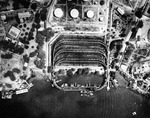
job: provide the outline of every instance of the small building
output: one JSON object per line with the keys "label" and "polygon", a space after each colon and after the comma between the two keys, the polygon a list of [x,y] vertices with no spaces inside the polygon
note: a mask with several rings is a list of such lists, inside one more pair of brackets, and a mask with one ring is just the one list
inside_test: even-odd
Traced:
{"label": "small building", "polygon": [[143,75],[150,72],[150,67],[149,62],[145,62],[143,63],[142,63],[138,65],[134,66],[133,74],[136,75],[138,75],[138,79],[141,75],[141,77],[145,76]]}
{"label": "small building", "polygon": [[28,91],[28,89],[20,89],[22,90],[17,90],[16,92],[17,96],[19,94],[27,93]]}
{"label": "small building", "polygon": [[32,15],[28,12],[24,12],[22,13],[18,13],[18,17],[21,19],[30,17]]}
{"label": "small building", "polygon": [[19,35],[21,31],[17,28],[13,26],[12,26],[9,31],[9,35],[13,37],[13,38],[17,38]]}
{"label": "small building", "polygon": [[122,16],[123,14],[124,16],[125,12],[122,8],[118,7],[117,10]]}
{"label": "small building", "polygon": [[146,61],[142,66],[142,71],[144,71],[144,73],[149,73],[150,71],[150,67],[148,63]]}
{"label": "small building", "polygon": [[128,67],[127,65],[123,64],[122,63],[120,67],[124,72],[127,71]]}
{"label": "small building", "polygon": [[2,21],[6,20],[6,15],[5,14],[1,14],[1,17],[0,17]]}

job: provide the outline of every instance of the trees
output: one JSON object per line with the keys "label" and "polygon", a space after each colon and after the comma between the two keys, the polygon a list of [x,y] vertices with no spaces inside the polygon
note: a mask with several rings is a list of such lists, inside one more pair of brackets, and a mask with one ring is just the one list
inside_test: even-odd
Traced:
{"label": "trees", "polygon": [[30,3],[29,0],[12,0],[14,1],[13,4],[14,10],[20,9],[20,5],[24,7],[25,8],[29,8]]}
{"label": "trees", "polygon": [[21,71],[21,70],[17,68],[13,68],[12,71],[15,73],[19,74]]}
{"label": "trees", "polygon": [[31,57],[31,58],[35,56],[36,56],[38,51],[36,49],[35,51],[30,53],[29,57]]}
{"label": "trees", "polygon": [[[8,50],[14,53],[21,54],[24,52],[24,49],[21,47],[17,45],[15,44],[17,43],[13,43],[10,41],[9,41],[4,40],[0,41],[0,49],[4,50],[4,51]],[[8,56],[7,54],[6,56]]]}
{"label": "trees", "polygon": [[32,3],[31,5],[31,9],[33,9],[35,11],[37,7],[37,3]]}
{"label": "trees", "polygon": [[43,8],[40,12],[41,20],[44,21],[45,21],[47,17],[47,13],[49,11],[45,8]]}
{"label": "trees", "polygon": [[17,80],[16,79],[16,78],[12,71],[7,71],[4,75],[4,77],[8,77],[13,81]]}
{"label": "trees", "polygon": [[38,43],[38,48],[42,48],[44,44],[44,42],[45,38],[39,31],[36,36],[36,43]]}
{"label": "trees", "polygon": [[34,65],[35,64],[37,68],[43,69],[45,66],[45,52],[43,51],[44,39],[41,38],[45,38],[39,33],[38,34],[36,42],[38,43],[37,52],[36,50],[37,55],[37,59],[34,61]]}
{"label": "trees", "polygon": [[37,59],[34,61],[34,65],[35,64],[37,68],[42,69],[45,67],[45,60],[43,59]]}
{"label": "trees", "polygon": [[54,36],[54,30],[53,32],[52,28],[48,28],[40,32],[42,35],[46,37],[45,41],[48,42],[50,41],[48,40],[52,39],[50,38]]}
{"label": "trees", "polygon": [[144,25],[142,20],[140,20],[137,25],[137,27],[142,28],[143,26]]}
{"label": "trees", "polygon": [[138,8],[136,12],[135,11],[135,16],[139,18],[142,18],[143,13],[142,12],[142,8]]}
{"label": "trees", "polygon": [[45,52],[42,50],[38,50],[38,53],[37,58],[34,62],[34,64],[35,64],[37,68],[43,69],[45,66]]}
{"label": "trees", "polygon": [[1,58],[6,59],[12,59],[13,55],[10,53],[6,53],[8,54],[3,54],[2,53]]}
{"label": "trees", "polygon": [[27,54],[22,56],[24,57],[23,58],[24,62],[29,63],[30,58],[29,58]]}
{"label": "trees", "polygon": [[34,19],[35,23],[40,24],[41,19],[40,18],[40,13],[37,12],[35,15],[35,21]]}

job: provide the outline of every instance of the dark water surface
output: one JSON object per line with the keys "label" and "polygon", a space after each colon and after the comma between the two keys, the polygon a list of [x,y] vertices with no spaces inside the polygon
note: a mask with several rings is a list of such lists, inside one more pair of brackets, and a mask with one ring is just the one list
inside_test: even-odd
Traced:
{"label": "dark water surface", "polygon": [[[77,92],[63,92],[51,87],[49,82],[48,84],[45,80],[39,80],[34,82],[34,87],[30,89],[28,93],[16,96],[15,97],[14,95],[12,100],[0,100],[0,118],[150,118],[150,102],[148,99],[129,90],[124,88],[112,89],[108,92],[106,92],[106,88],[94,94],[94,96],[90,98],[86,97],[81,97],[79,93]],[[131,114],[134,112],[138,113],[134,116]]]}

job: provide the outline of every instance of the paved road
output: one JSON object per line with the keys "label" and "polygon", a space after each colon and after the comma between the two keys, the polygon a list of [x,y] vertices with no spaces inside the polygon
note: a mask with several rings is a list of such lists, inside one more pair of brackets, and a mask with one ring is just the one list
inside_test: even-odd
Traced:
{"label": "paved road", "polygon": [[[101,91],[95,94],[93,97],[89,98],[85,97],[81,97],[79,93],[77,92],[63,92],[51,87],[50,84],[43,80],[39,80],[34,82],[35,85],[29,91],[29,93],[16,96],[14,96],[14,99],[10,100],[0,100],[0,118],[150,118],[150,114],[149,112],[150,106],[150,102],[145,98],[129,90],[124,88],[112,89],[108,92],[107,93],[105,88]],[[138,113],[135,117],[131,114],[134,112]]]}

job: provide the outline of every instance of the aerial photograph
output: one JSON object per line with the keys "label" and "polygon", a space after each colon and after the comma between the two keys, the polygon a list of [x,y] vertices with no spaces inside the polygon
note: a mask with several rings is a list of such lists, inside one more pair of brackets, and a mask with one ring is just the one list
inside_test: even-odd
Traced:
{"label": "aerial photograph", "polygon": [[150,118],[150,0],[0,0],[0,118]]}

